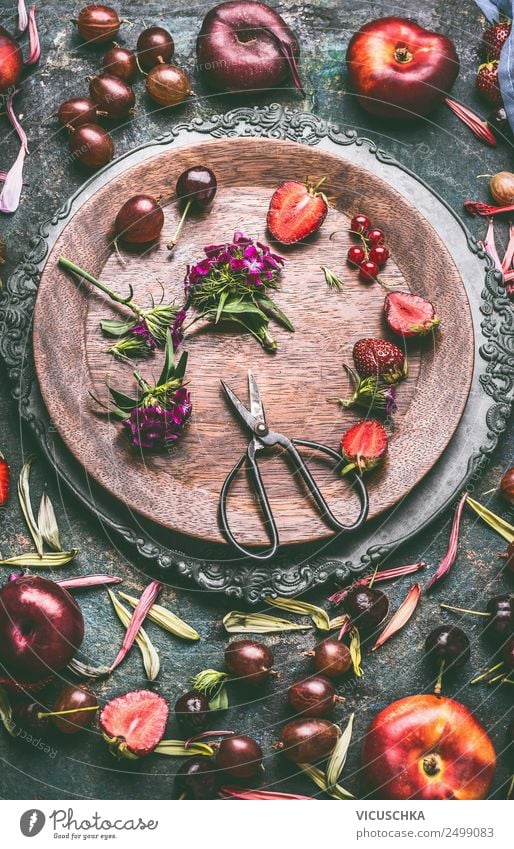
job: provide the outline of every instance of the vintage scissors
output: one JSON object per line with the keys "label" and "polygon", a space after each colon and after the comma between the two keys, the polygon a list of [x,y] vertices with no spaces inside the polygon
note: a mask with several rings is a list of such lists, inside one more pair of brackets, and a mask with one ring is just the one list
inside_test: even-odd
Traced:
{"label": "vintage scissors", "polygon": [[[242,421],[253,435],[246,452],[237,462],[224,481],[220,494],[220,513],[222,529],[231,544],[242,554],[251,559],[262,561],[271,559],[276,553],[279,546],[279,535],[259,469],[256,457],[257,453],[267,447],[279,446],[285,450],[293,465],[294,472],[299,474],[316,504],[321,516],[333,530],[344,533],[354,532],[360,528],[366,520],[369,506],[368,493],[364,482],[358,473],[351,473],[360,501],[360,515],[351,526],[341,524],[332,513],[296,446],[302,446],[323,453],[337,462],[334,471],[338,471],[344,461],[341,455],[329,447],[319,443],[296,439],[292,440],[280,433],[272,431],[268,428],[260,393],[255,379],[250,369],[248,375],[250,403],[250,410],[245,406],[222,379],[221,383],[228,399]],[[257,552],[247,549],[236,540],[230,529],[227,514],[227,503],[230,487],[246,460],[248,464],[251,483],[257,495],[271,544],[265,551]]]}

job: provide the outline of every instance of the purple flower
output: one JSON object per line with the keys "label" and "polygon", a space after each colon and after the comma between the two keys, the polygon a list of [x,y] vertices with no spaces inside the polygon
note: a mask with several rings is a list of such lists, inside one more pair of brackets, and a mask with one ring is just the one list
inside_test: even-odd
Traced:
{"label": "purple flower", "polygon": [[187,311],[182,307],[177,314],[173,324],[170,329],[170,330],[174,352],[178,349],[184,338],[183,323],[187,315]]}
{"label": "purple flower", "polygon": [[144,318],[142,318],[137,321],[136,325],[132,328],[131,333],[141,339],[145,343],[149,350],[153,350],[157,347],[157,342],[150,331]]}
{"label": "purple flower", "polygon": [[209,275],[212,271],[217,270],[227,274],[234,271],[234,284],[239,280],[247,285],[261,286],[271,282],[284,263],[284,259],[279,255],[271,253],[270,248],[262,243],[256,242],[239,231],[235,231],[231,244],[210,245],[203,248],[207,258],[192,266],[188,267],[185,280],[185,290],[188,295],[192,286],[201,285],[203,278]]}
{"label": "purple flower", "polygon": [[397,410],[397,406],[395,398],[395,389],[393,386],[389,386],[384,392],[386,404],[385,410],[387,415],[394,414]]}
{"label": "purple flower", "polygon": [[137,447],[156,450],[164,448],[170,443],[176,442],[180,437],[192,411],[192,407],[189,393],[184,387],[180,387],[175,393],[170,408],[166,409],[158,405],[138,407],[133,408],[129,417],[123,423],[130,433],[133,444]]}

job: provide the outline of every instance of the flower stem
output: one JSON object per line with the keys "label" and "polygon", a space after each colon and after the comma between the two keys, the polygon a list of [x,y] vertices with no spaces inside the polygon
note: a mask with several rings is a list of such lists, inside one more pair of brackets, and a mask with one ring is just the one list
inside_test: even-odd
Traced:
{"label": "flower stem", "polygon": [[79,713],[87,711],[98,711],[100,706],[96,705],[96,706],[83,707],[79,708],[61,711],[45,712],[38,712],[37,717],[41,719],[54,716],[61,716]]}
{"label": "flower stem", "polygon": [[172,239],[168,242],[167,247],[168,250],[173,250],[178,240],[179,235],[190,209],[192,203],[192,199],[189,199],[186,204]]}
{"label": "flower stem", "polygon": [[58,265],[76,274],[89,282],[104,293],[113,301],[128,307],[138,317],[141,313],[141,308],[132,301],[133,291],[129,284],[130,292],[129,297],[125,298],[112,290],[83,269],[70,260],[62,256],[58,258]]}
{"label": "flower stem", "polygon": [[485,671],[471,680],[470,684],[475,684],[481,681],[489,675],[500,668],[504,666],[503,661],[490,668]]}
{"label": "flower stem", "polygon": [[439,671],[436,683],[434,689],[434,694],[439,696],[441,694],[442,686],[442,682],[445,666],[445,660],[443,657],[440,664]]}

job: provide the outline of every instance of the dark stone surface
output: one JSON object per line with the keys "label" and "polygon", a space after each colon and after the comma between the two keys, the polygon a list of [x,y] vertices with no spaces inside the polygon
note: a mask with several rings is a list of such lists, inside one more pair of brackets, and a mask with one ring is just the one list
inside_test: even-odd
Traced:
{"label": "dark stone surface", "polygon": [[[282,3],[279,7],[299,35],[303,50],[301,69],[308,97],[278,91],[251,102],[281,101],[337,121],[379,142],[438,191],[457,211],[467,197],[487,199],[486,182],[476,176],[512,168],[512,150],[500,145],[495,151],[480,144],[446,108],[440,108],[433,117],[407,128],[384,127],[361,111],[346,88],[343,60],[350,34],[369,18],[401,12],[454,38],[463,66],[454,90],[455,97],[484,112],[473,91],[482,23],[479,10],[471,1],[448,0],[431,4],[404,2],[396,5],[328,0],[312,4]],[[0,221],[0,235],[7,240],[9,259],[1,274],[5,279],[21,258],[36,227],[78,187],[85,176],[68,160],[65,134],[50,117],[65,98],[86,92],[85,77],[98,69],[103,49],[82,46],[70,21],[81,4],[49,0],[37,9],[43,56],[38,68],[26,75],[16,106],[28,134],[31,153],[26,169],[27,185],[19,212]],[[430,690],[432,675],[423,658],[424,637],[441,621],[456,622],[458,618],[439,609],[440,601],[483,610],[487,597],[512,589],[495,554],[505,546],[502,540],[466,513],[457,563],[447,582],[423,602],[409,628],[375,654],[364,656],[364,678],[340,685],[347,701],[335,714],[344,723],[351,710],[356,712],[355,735],[342,783],[361,798],[366,791],[359,774],[359,743],[370,719],[389,702],[409,694]],[[0,734],[3,768],[0,792],[4,798],[171,798],[178,760],[154,756],[133,765],[116,764],[95,730],[70,738],[48,738],[49,752],[30,742]],[[185,118],[222,111],[243,102],[238,98],[212,96],[195,73],[194,41],[208,2],[184,8],[182,4],[150,2],[116,4],[133,25],[123,27],[121,42],[133,47],[143,24],[164,24],[176,38],[176,61],[191,73],[197,98],[175,111],[158,110],[145,98],[143,81],[137,81],[138,115],[129,124],[112,128],[118,154],[148,140]],[[254,735],[264,745],[266,770],[263,781],[272,788],[313,794],[318,791],[270,748],[287,716],[286,688],[309,669],[309,661],[301,655],[316,642],[314,632],[264,637],[273,648],[281,677],[256,695],[231,687],[233,707],[217,724]],[[208,667],[221,668],[227,638],[220,620],[235,604],[229,600],[175,585],[164,590],[161,600],[199,630],[203,639],[197,644],[183,643],[149,623],[148,631],[160,653],[163,668],[155,688],[174,703],[193,673]],[[40,461],[33,474],[35,497],[46,480],[57,512],[64,544],[81,548],[76,564],[68,573],[107,572],[125,577],[125,587],[140,591],[147,581],[134,562],[78,507],[70,493],[61,491],[52,470]],[[468,617],[461,621],[473,643],[470,665],[445,682],[444,693],[464,701],[487,726],[500,757],[493,793],[504,798],[511,766],[504,742],[512,695],[510,687],[468,686],[472,674],[490,665],[491,650],[481,635],[483,619]],[[110,661],[124,635],[104,590],[79,592],[87,624],[85,650],[92,663]],[[15,404],[10,400],[4,372],[0,370],[0,442],[16,477],[26,456],[38,449],[19,424]],[[436,565],[447,547],[449,519],[436,523],[404,551],[398,564],[423,559]],[[30,541],[13,494],[9,508],[0,512],[0,550],[5,557],[30,549]],[[136,648],[120,669],[107,681],[94,688],[102,700],[145,684],[140,654]],[[512,426],[475,489],[479,497],[496,486],[502,471],[512,464]],[[1,118],[0,165],[4,168],[16,155],[16,141],[5,120]],[[0,0],[0,23],[13,31],[15,3]],[[406,578],[388,589],[393,609],[399,604],[412,580]],[[514,517],[494,492],[483,500],[511,521]],[[322,604],[329,588],[310,595],[309,600]],[[484,222],[469,222],[476,235],[483,235]],[[172,720],[167,737],[180,736]]]}

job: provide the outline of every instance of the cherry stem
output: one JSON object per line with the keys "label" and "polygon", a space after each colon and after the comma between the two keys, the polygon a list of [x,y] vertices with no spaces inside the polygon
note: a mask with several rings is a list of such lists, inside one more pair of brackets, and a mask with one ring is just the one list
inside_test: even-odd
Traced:
{"label": "cherry stem", "polygon": [[445,668],[446,662],[444,658],[440,662],[439,672],[436,683],[434,689],[434,694],[439,696],[441,693],[443,676]]}
{"label": "cherry stem", "polygon": [[87,711],[98,711],[100,706],[96,705],[97,706],[92,706],[73,709],[61,711],[43,712],[37,712],[37,718],[41,719],[54,716],[62,716],[67,715],[74,714]]}
{"label": "cherry stem", "polygon": [[456,612],[461,612],[474,615],[486,617],[491,617],[489,616],[493,615],[487,612],[479,611],[457,607],[456,607],[442,603],[441,602],[440,607],[446,609]]}
{"label": "cherry stem", "polygon": [[369,589],[371,589],[375,580],[378,570],[378,564],[377,564],[374,571],[368,586],[369,586]]}
{"label": "cherry stem", "polygon": [[113,244],[114,248],[117,258],[121,265],[125,267],[127,263],[126,262],[123,258],[119,250],[118,241],[117,239],[114,239]]}
{"label": "cherry stem", "polygon": [[231,730],[216,730],[214,731],[205,731],[191,737],[184,741],[184,749],[188,749],[194,742],[200,741],[204,739],[209,739],[215,737],[233,736],[235,732]]}
{"label": "cherry stem", "polygon": [[504,665],[503,661],[490,668],[483,673],[471,680],[470,684],[475,684],[479,682],[495,671],[499,669]]}
{"label": "cherry stem", "polygon": [[167,250],[173,250],[178,240],[179,235],[188,214],[193,201],[193,199],[189,199],[185,205],[184,210],[180,219],[178,225],[172,238],[167,245]]}
{"label": "cherry stem", "polygon": [[141,315],[142,310],[137,304],[133,302],[133,287],[129,284],[130,294],[126,299],[102,283],[86,271],[65,257],[61,256],[58,260],[58,265],[86,280],[108,296],[111,300],[127,307],[137,316]]}

